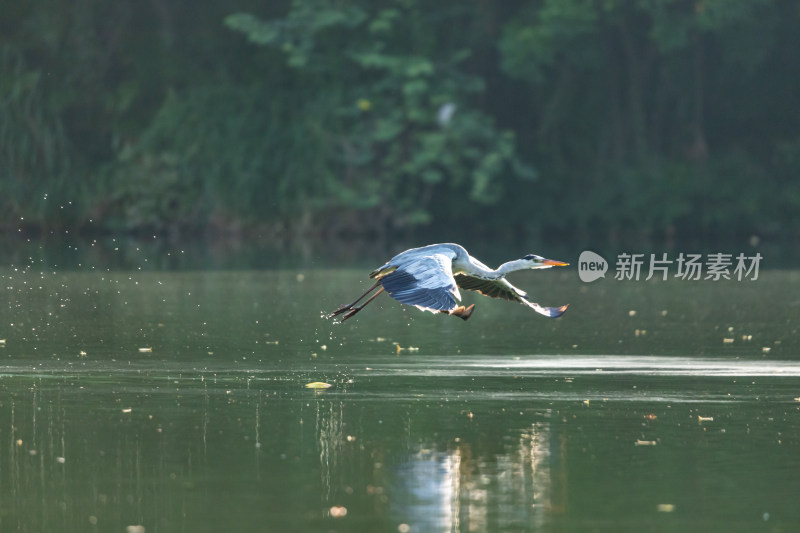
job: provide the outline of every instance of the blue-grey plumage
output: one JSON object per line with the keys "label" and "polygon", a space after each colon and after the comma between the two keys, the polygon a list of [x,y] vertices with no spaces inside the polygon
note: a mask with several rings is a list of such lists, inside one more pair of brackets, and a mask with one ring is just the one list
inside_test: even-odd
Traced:
{"label": "blue-grey plumage", "polygon": [[[522,303],[542,315],[553,318],[562,316],[569,304],[558,307],[545,307],[531,301],[525,292],[515,287],[505,279],[505,275],[516,270],[547,268],[554,266],[565,266],[569,263],[547,259],[537,255],[529,254],[520,259],[505,263],[496,269],[492,269],[469,255],[463,247],[457,244],[445,243],[410,249],[400,253],[370,274],[370,278],[375,279],[375,284],[353,303],[341,306],[327,317],[332,318],[343,314],[341,322],[354,315],[385,290],[393,298],[402,303],[415,306],[422,310],[451,314],[466,320],[471,316],[475,304],[465,308],[457,303],[461,298],[459,288],[477,291],[487,296]],[[378,291],[360,306],[355,306],[358,302],[380,286]]]}

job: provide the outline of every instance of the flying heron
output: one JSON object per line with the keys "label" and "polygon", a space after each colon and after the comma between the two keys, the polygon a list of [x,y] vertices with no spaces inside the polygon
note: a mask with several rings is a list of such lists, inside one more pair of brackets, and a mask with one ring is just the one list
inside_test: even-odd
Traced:
{"label": "flying heron", "polygon": [[[461,298],[459,288],[477,291],[487,296],[518,302],[547,317],[557,318],[567,310],[569,304],[558,307],[544,307],[530,300],[527,294],[504,279],[507,274],[516,270],[548,268],[554,266],[565,266],[569,263],[542,258],[537,255],[529,254],[520,259],[506,262],[496,269],[492,269],[473,257],[459,244],[446,243],[426,246],[407,250],[397,255],[368,276],[376,282],[351,304],[341,306],[326,317],[331,318],[341,315],[341,323],[356,314],[385,290],[393,298],[402,303],[415,306],[422,310],[445,313],[467,320],[474,310],[474,304],[466,307],[457,304]],[[380,289],[362,304],[355,305],[377,288]]]}

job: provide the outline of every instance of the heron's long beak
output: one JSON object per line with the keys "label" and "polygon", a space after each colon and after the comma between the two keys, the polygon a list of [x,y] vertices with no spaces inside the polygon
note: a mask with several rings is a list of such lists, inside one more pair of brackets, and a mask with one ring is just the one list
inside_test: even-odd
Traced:
{"label": "heron's long beak", "polygon": [[542,265],[545,266],[567,266],[570,264],[569,263],[548,259],[546,259],[542,261]]}

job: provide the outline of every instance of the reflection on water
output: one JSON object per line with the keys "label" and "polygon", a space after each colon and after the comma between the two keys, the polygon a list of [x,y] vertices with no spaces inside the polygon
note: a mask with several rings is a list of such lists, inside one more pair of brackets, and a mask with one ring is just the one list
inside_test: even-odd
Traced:
{"label": "reflection on water", "polygon": [[[796,523],[800,433],[796,378],[783,376],[693,376],[693,388],[683,375],[624,374],[596,377],[567,373],[556,380],[549,374],[512,377],[483,368],[481,389],[472,393],[472,377],[457,377],[443,387],[436,377],[409,379],[410,396],[398,399],[384,393],[388,379],[379,366],[349,372],[324,393],[303,389],[306,372],[327,372],[336,364],[329,361],[295,370],[227,373],[154,368],[115,372],[113,364],[96,373],[24,370],[3,375],[0,414],[0,453],[6,458],[0,470],[0,526],[3,531],[119,531],[140,523],[149,531],[215,531],[235,528],[240,531],[516,531],[609,529],[605,525],[623,521],[638,531],[653,524],[677,532],[701,519],[708,531],[729,531],[740,521],[756,527],[766,512],[777,531]],[[518,395],[505,395],[511,379],[521,381]],[[476,367],[453,362],[453,371]]]}
{"label": "reflection on water", "polygon": [[456,442],[452,451],[438,452],[428,449],[421,449],[409,457],[407,463],[398,466],[397,489],[401,495],[392,508],[398,522],[410,519],[417,531],[446,531],[459,532],[486,530],[490,524],[493,530],[539,530],[548,523],[548,515],[555,511],[552,495],[550,426],[544,421],[533,424],[527,431],[521,431],[517,442],[510,451],[491,457],[473,456],[472,444]]}
{"label": "reflection on water", "polygon": [[[572,301],[571,313],[558,321],[538,320],[504,302],[482,301],[469,323],[400,308],[387,299],[341,327],[320,319],[320,312],[348,299],[361,274],[343,271],[56,273],[27,270],[2,273],[4,302],[0,310],[0,486],[0,531],[124,531],[132,525],[147,531],[452,531],[791,531],[800,520],[795,498],[800,488],[800,369],[796,329],[796,273],[765,272],[760,292],[744,286],[662,284],[582,286],[561,275],[539,290],[542,298]],[[324,392],[303,388],[311,380],[332,383]],[[397,345],[420,347],[418,352],[398,352]]]}

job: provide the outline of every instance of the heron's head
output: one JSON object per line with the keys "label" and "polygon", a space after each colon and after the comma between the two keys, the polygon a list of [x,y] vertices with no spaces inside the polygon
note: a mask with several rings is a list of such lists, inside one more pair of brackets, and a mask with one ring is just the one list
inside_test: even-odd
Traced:
{"label": "heron's head", "polygon": [[548,268],[554,266],[568,266],[569,263],[548,259],[542,257],[534,254],[529,254],[521,259],[529,264],[528,268],[534,269],[539,268]]}

